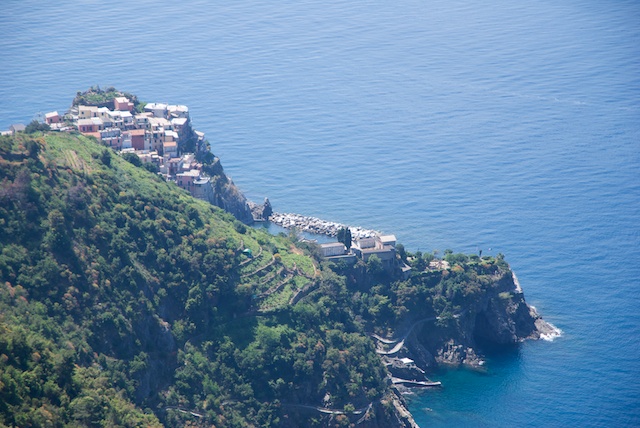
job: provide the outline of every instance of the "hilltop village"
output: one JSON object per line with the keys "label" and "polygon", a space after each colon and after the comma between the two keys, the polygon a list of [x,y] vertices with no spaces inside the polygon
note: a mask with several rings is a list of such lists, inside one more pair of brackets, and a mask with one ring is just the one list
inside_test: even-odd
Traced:
{"label": "hilltop village", "polygon": [[203,172],[203,163],[198,161],[197,153],[207,153],[209,148],[206,142],[204,133],[194,130],[191,125],[188,106],[182,105],[171,105],[160,103],[148,103],[136,111],[134,103],[125,97],[114,97],[112,109],[107,106],[80,105],[73,106],[63,118],[56,112],[45,113],[45,122],[54,130],[65,131],[76,128],[81,134],[92,137],[122,154],[131,153],[136,154],[142,163],[153,165],[159,174],[191,193],[194,197],[212,202],[214,195],[210,180]]}
{"label": "hilltop village", "polygon": [[[219,161],[210,153],[210,146],[203,133],[192,128],[188,106],[162,103],[137,103],[124,96],[116,96],[112,100],[95,105],[74,104],[63,116],[56,111],[44,114],[44,122],[51,130],[65,132],[77,132],[93,138],[128,158],[135,155],[143,167],[156,172],[197,198],[232,211],[217,200],[216,191],[212,178],[206,171],[206,166]],[[396,269],[396,236],[384,235],[376,231],[341,224],[295,214],[273,213],[268,198],[263,205],[254,204],[241,197],[241,204],[247,205],[247,210],[235,210],[249,212],[248,216],[239,216],[237,212],[231,212],[245,222],[268,220],[285,228],[335,237],[340,229],[349,229],[349,240],[320,244],[320,250],[323,256],[334,261],[342,261],[348,264],[355,264],[359,259],[367,262],[372,255],[378,257],[386,270]],[[13,124],[6,133],[24,132],[27,127]],[[404,263],[400,267],[405,277],[409,275],[411,268]]]}

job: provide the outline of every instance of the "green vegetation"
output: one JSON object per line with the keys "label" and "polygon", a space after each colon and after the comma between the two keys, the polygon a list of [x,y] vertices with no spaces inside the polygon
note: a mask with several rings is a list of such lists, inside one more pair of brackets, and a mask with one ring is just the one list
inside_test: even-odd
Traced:
{"label": "green vegetation", "polygon": [[[399,261],[408,261],[413,269],[409,279],[401,280],[399,272],[390,272],[384,268],[379,258],[374,255],[364,264],[361,260],[353,267],[337,264],[333,264],[333,270],[347,278],[347,288],[353,291],[350,297],[352,310],[357,317],[363,321],[367,329],[384,335],[387,331],[395,331],[397,326],[408,320],[414,321],[431,317],[439,317],[438,326],[445,328],[454,320],[454,315],[466,309],[475,308],[485,294],[496,287],[502,279],[510,277],[511,273],[502,255],[495,257],[486,256],[481,258],[476,255],[469,256],[446,251],[444,260],[436,259],[432,253],[409,253],[402,247],[397,256]],[[431,261],[436,263],[430,268]]]}
{"label": "green vegetation", "polygon": [[143,110],[144,104],[140,103],[136,95],[125,92],[118,91],[116,88],[112,87],[103,90],[98,86],[89,88],[86,92],[78,92],[72,103],[73,106],[83,105],[94,106],[107,106],[111,105],[115,97],[125,97],[134,104],[134,108],[139,112]]}
{"label": "green vegetation", "polygon": [[[135,154],[121,157],[87,137],[64,134],[22,134],[0,137],[0,426],[238,426],[297,426],[348,425],[356,420],[346,415],[331,417],[299,410],[304,406],[327,407],[348,412],[374,404],[378,426],[384,426],[393,411],[388,399],[387,374],[367,333],[387,334],[421,319],[439,317],[430,328],[446,333],[461,311],[471,309],[510,272],[504,258],[458,254],[446,249],[443,261],[431,254],[411,253],[398,244],[398,259],[391,270],[376,255],[352,267],[323,260],[316,245],[299,241],[295,234],[274,236],[246,226],[218,208],[198,200],[144,168]],[[413,266],[410,278],[401,279],[400,260]],[[498,296],[506,302],[512,295],[503,293]],[[222,168],[215,161],[210,168]]]}
{"label": "green vegetation", "polygon": [[352,236],[351,232],[349,228],[348,228],[343,227],[338,230],[337,235],[338,242],[340,242],[344,244],[347,249],[347,251],[351,248],[352,242]]}
{"label": "green vegetation", "polygon": [[[362,323],[353,310],[354,298],[346,280],[310,254],[318,252],[313,246],[245,227],[222,210],[193,198],[182,190],[82,135],[53,134],[0,136],[0,426],[182,426],[193,424],[224,426],[320,425],[329,417],[296,411],[295,405],[326,406],[337,409],[355,409],[379,402],[387,392],[386,374]],[[340,416],[335,422],[349,425],[349,417]],[[376,417],[392,411],[382,405]],[[244,250],[251,249],[252,259]]]}
{"label": "green vegetation", "polygon": [[45,132],[50,130],[50,126],[49,125],[45,123],[41,123],[34,119],[25,127],[25,133],[30,134],[37,132]]}

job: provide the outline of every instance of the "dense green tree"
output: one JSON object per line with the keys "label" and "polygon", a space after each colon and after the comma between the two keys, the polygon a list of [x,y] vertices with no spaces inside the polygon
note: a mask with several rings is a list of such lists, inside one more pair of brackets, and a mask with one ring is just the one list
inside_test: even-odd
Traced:
{"label": "dense green tree", "polygon": [[368,259],[366,263],[367,273],[373,276],[378,276],[384,272],[384,268],[383,264],[381,260],[377,255],[373,254]]}
{"label": "dense green tree", "polygon": [[352,244],[352,235],[350,229],[347,227],[343,227],[338,230],[337,235],[338,242],[340,242],[344,244],[348,251],[351,248]]}
{"label": "dense green tree", "polygon": [[25,127],[25,133],[30,134],[32,134],[38,132],[46,132],[50,130],[50,126],[48,124],[44,123],[40,123],[38,120],[34,119]]}
{"label": "dense green tree", "polygon": [[[0,139],[0,426],[185,426],[191,423],[220,426],[322,426],[339,421],[320,414],[296,413],[295,406],[320,406],[328,396],[332,408],[349,410],[374,405],[380,427],[390,420],[391,408],[381,404],[388,392],[387,375],[368,332],[383,334],[426,317],[435,320],[428,334],[444,335],[458,323],[456,315],[479,304],[486,293],[509,278],[510,271],[501,253],[496,259],[444,252],[450,267],[427,267],[433,255],[404,252],[415,268],[408,280],[374,255],[353,265],[328,263],[317,254],[318,247],[285,235],[273,236],[238,223],[233,217],[135,166],[137,155],[120,157],[86,137],[51,133],[42,137],[22,134]],[[502,303],[512,300],[511,293],[500,293]],[[356,423],[343,414],[340,424]],[[346,228],[340,238],[351,242]]]}
{"label": "dense green tree", "polygon": [[125,160],[138,167],[142,167],[142,162],[139,156],[138,156],[134,153],[123,153],[122,156]]}

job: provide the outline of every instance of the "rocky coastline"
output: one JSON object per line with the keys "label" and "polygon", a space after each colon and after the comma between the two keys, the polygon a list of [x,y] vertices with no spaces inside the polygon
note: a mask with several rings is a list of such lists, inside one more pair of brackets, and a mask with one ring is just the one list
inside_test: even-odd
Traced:
{"label": "rocky coastline", "polygon": [[[405,332],[401,339],[394,340],[372,335],[376,341],[378,354],[387,368],[397,398],[392,400],[398,414],[402,416],[400,426],[416,426],[402,398],[402,394],[409,393],[415,388],[436,387],[440,386],[439,382],[432,382],[427,375],[439,366],[464,367],[483,370],[485,362],[479,342],[487,342],[502,345],[511,345],[527,340],[552,340],[562,334],[559,329],[542,319],[534,307],[526,304],[523,291],[515,273],[509,270],[503,276],[495,278],[494,286],[472,307],[464,309],[454,316],[454,322],[446,327],[437,326],[437,317],[415,321]],[[328,221],[313,217],[290,213],[272,212],[268,220],[284,228],[335,237],[340,229],[348,227],[355,239],[380,235],[378,231]]]}
{"label": "rocky coastline", "polygon": [[336,237],[340,228],[350,228],[353,239],[373,237],[381,233],[371,229],[366,229],[359,226],[350,226],[336,222],[327,221],[314,217],[291,213],[281,213],[273,212],[268,218],[269,221],[284,228],[291,229],[295,229],[302,232],[306,232],[314,234]]}
{"label": "rocky coastline", "polygon": [[[428,381],[428,374],[440,366],[458,367],[463,366],[475,369],[483,369],[485,362],[480,343],[491,343],[497,345],[514,345],[528,339],[552,340],[561,335],[561,331],[541,317],[534,308],[526,303],[524,295],[515,275],[510,270],[496,280],[492,288],[472,306],[461,311],[454,316],[454,321],[445,326],[439,325],[436,317],[416,321],[399,337],[403,340],[384,338],[376,335],[372,335],[377,342],[377,351],[391,375],[398,378],[419,381]],[[400,386],[399,391],[409,391],[405,386]]]}
{"label": "rocky coastline", "polygon": [[[379,404],[386,403],[393,408],[395,417],[393,421],[375,418],[362,426],[392,426],[410,428],[418,428],[403,396],[418,389],[442,387],[441,383],[430,379],[428,375],[440,366],[463,367],[485,370],[485,361],[480,342],[501,345],[513,345],[526,340],[552,340],[562,334],[559,329],[542,319],[534,307],[527,304],[517,276],[509,269],[501,276],[496,276],[494,284],[472,307],[466,308],[454,315],[454,322],[442,327],[437,322],[439,317],[430,317],[419,320],[408,321],[404,326],[399,326],[394,339],[371,335],[376,342],[377,352],[387,370],[390,393]],[[269,200],[265,199],[264,204],[250,203],[255,221],[269,221],[284,228],[336,238],[340,229],[349,227],[354,240],[382,235],[376,230],[355,227],[300,214],[273,212]],[[448,264],[439,267],[448,270]]]}

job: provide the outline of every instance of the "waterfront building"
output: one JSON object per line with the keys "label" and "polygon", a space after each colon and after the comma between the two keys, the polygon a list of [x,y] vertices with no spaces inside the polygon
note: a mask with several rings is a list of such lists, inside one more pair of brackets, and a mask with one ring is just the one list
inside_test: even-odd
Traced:
{"label": "waterfront building", "polygon": [[61,119],[57,111],[53,111],[45,114],[45,122],[49,125],[55,124],[60,122]]}
{"label": "waterfront building", "polygon": [[347,252],[346,246],[342,243],[338,242],[332,242],[330,243],[325,243],[320,245],[321,252],[324,257],[338,256],[346,254]]}
{"label": "waterfront building", "polygon": [[386,268],[391,268],[392,264],[395,259],[395,250],[396,238],[392,235],[377,235],[373,237],[359,238],[354,241],[352,248],[353,252],[361,259],[366,262],[372,255],[376,255],[383,263]]}

